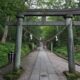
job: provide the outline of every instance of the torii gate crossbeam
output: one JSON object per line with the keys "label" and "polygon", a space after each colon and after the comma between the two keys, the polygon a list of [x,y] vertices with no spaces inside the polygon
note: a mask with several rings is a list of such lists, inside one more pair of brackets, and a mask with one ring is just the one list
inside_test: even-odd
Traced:
{"label": "torii gate crossbeam", "polygon": [[28,16],[59,16],[72,15],[80,15],[80,8],[77,8],[73,9],[29,9],[22,13],[21,14],[21,15]]}
{"label": "torii gate crossbeam", "polygon": [[[23,27],[32,26],[53,26],[51,27],[56,26],[66,26],[66,21],[43,21],[45,22],[39,21],[34,21],[36,22],[32,21],[27,21],[29,22],[23,22],[22,26],[23,24]],[[80,21],[73,21],[72,24],[73,22],[73,26],[80,26]],[[18,25],[15,21],[15,23],[10,22],[6,24],[9,26],[17,26]]]}

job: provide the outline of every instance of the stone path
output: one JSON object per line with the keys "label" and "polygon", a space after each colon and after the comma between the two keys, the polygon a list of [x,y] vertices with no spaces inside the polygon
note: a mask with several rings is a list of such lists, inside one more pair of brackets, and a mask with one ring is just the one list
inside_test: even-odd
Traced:
{"label": "stone path", "polygon": [[[28,65],[25,66],[28,66],[24,68],[26,68],[26,70],[22,76],[21,75],[20,79],[17,80],[66,80],[65,76],[63,74],[63,70],[67,69],[65,67],[64,69],[59,65],[63,65],[64,64],[57,65],[56,62],[57,59],[54,58],[55,61],[52,61],[53,57],[57,56],[56,55],[52,57],[52,53],[51,55],[50,52],[45,50],[42,48],[39,49],[41,50],[36,52],[36,53],[32,54],[34,56],[32,58],[30,57],[32,59],[36,54],[37,53],[37,54],[35,61],[33,60],[29,60],[29,61],[33,61],[33,62],[28,64]],[[29,64],[32,65],[33,65],[31,69],[31,66],[27,71],[27,67],[29,67]],[[34,64],[31,63],[35,62],[34,63]]]}
{"label": "stone path", "polygon": [[29,78],[32,72],[33,68],[35,65],[36,59],[38,55],[39,51],[37,50],[33,52],[26,57],[22,60],[22,66],[25,71],[24,72],[20,77],[18,80],[29,80]]}
{"label": "stone path", "polygon": [[[41,47],[40,47],[35,51],[33,52],[23,59],[21,65],[22,63],[22,67],[23,67],[25,71],[24,72],[20,77],[18,80],[67,80],[63,73],[63,71],[68,70],[68,66],[67,61],[57,56],[49,51],[44,49]],[[76,70],[79,71],[80,71],[80,66],[77,66],[76,64]],[[0,80],[4,80],[2,79],[0,78]]]}

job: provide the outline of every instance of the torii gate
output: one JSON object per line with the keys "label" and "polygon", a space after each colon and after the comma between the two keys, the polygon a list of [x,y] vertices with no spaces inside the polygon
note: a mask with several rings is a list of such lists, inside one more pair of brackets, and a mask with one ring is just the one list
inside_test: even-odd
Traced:
{"label": "torii gate", "polygon": [[[52,9],[30,9],[25,12],[21,13],[17,16],[18,20],[17,33],[16,42],[16,46],[15,55],[16,53],[15,62],[15,66],[14,64],[15,68],[15,69],[19,69],[20,68],[21,56],[21,51],[22,37],[22,29],[23,31],[22,27],[25,26],[29,25],[28,26],[34,25],[33,26],[35,25],[38,26],[42,25],[45,26],[43,25],[58,26],[66,26],[67,27],[68,35],[68,45],[67,43],[68,50],[67,48],[68,52],[68,58],[69,72],[74,72],[75,70],[74,55],[74,48],[73,33],[72,24],[75,26],[80,26],[80,21],[73,21],[72,23],[72,16],[79,15],[80,15],[80,8],[76,8],[78,9],[60,9],[62,10],[54,9],[56,10]],[[26,24],[23,20],[23,18],[26,16],[43,16],[41,17],[46,16],[62,16],[66,18],[64,18],[65,20],[64,21],[54,22],[48,22],[50,21],[46,22],[48,21],[44,22],[26,22]],[[9,25],[11,25],[10,23]]]}

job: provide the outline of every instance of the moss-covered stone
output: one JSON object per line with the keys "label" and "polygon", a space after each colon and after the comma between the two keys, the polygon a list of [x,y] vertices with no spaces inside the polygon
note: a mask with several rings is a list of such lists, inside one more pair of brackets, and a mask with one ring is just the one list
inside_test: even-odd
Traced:
{"label": "moss-covered stone", "polygon": [[80,80],[80,72],[75,71],[77,72],[73,73],[70,73],[69,71],[64,71],[64,73],[67,78],[67,80]]}
{"label": "moss-covered stone", "polygon": [[8,73],[3,75],[4,79],[7,80],[17,80],[23,72],[24,71],[21,67],[21,69],[14,71]]}

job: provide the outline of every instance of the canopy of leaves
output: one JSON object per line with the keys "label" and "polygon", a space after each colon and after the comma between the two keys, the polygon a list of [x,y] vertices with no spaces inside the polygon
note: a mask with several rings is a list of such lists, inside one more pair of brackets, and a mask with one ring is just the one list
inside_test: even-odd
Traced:
{"label": "canopy of leaves", "polygon": [[42,29],[43,32],[42,35],[42,38],[46,40],[47,39],[51,38],[52,37],[56,34],[56,28],[55,27],[45,26],[40,28]]}
{"label": "canopy of leaves", "polygon": [[24,11],[25,7],[23,0],[0,0],[0,24],[5,22],[7,16],[11,16],[11,17],[16,15],[18,13]]}

